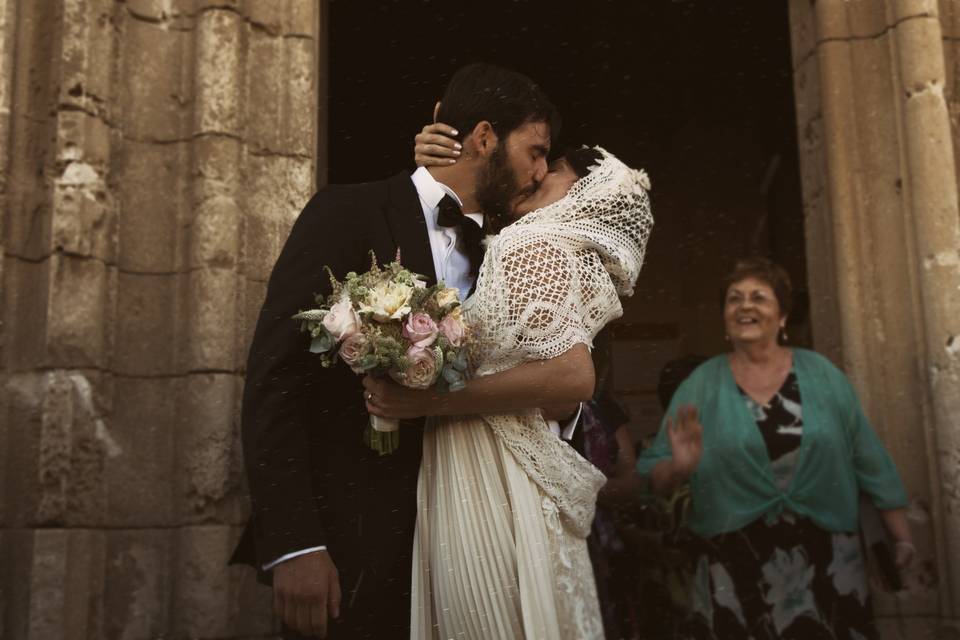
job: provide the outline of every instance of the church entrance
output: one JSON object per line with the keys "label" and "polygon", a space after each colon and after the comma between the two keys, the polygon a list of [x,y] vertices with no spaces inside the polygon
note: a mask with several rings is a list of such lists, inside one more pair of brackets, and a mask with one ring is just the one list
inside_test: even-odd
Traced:
{"label": "church entrance", "polygon": [[640,3],[600,2],[573,5],[521,2],[451,3],[429,2],[329,2],[327,153],[330,183],[359,182],[386,177],[412,165],[412,138],[431,117],[433,106],[453,71],[471,61],[486,61],[516,69],[539,81],[563,113],[564,144],[600,144],[632,166],[646,169],[651,177],[653,210],[656,222],[636,294],[625,302],[626,314],[612,329],[613,382],[617,395],[632,409],[635,440],[655,430],[661,414],[655,390],[662,365],[688,354],[713,355],[726,349],[719,300],[720,281],[738,257],[756,253],[770,255],[789,270],[799,295],[789,333],[793,344],[810,344],[806,315],[806,268],[791,65],[787,2],[760,2],[745,6],[677,0],[653,0]]}

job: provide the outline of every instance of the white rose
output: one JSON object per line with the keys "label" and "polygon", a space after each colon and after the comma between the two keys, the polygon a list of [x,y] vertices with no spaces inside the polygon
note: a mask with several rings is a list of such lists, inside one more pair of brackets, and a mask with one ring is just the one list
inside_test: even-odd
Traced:
{"label": "white rose", "polygon": [[410,301],[414,288],[401,283],[385,282],[379,284],[371,290],[365,303],[361,307],[361,311],[371,313],[376,321],[383,322],[401,319],[411,312]]}
{"label": "white rose", "polygon": [[436,294],[436,300],[439,307],[444,307],[451,304],[460,302],[459,295],[459,290],[455,288],[445,288]]}
{"label": "white rose", "polygon": [[331,307],[331,309],[324,316],[322,320],[323,325],[327,330],[337,341],[341,341],[357,332],[360,328],[361,322],[359,316],[353,307],[348,297],[344,296],[341,300]]}

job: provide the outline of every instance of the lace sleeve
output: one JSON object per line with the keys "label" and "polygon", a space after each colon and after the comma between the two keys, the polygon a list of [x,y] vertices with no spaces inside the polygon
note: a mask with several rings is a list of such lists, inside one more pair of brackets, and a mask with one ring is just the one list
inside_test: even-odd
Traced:
{"label": "lace sleeve", "polygon": [[622,314],[622,310],[615,288],[604,270],[599,267],[600,260],[596,253],[585,249],[573,251],[560,239],[540,237],[534,241],[513,243],[502,254],[502,271],[507,313],[502,322],[512,335],[511,347],[520,351],[529,359],[550,359],[561,355],[580,342],[591,346],[594,335],[608,322]]}

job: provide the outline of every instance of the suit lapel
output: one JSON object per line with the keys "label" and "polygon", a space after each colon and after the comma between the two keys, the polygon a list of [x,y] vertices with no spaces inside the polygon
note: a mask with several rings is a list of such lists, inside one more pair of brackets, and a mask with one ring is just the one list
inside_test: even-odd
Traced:
{"label": "suit lapel", "polygon": [[401,250],[401,262],[405,268],[427,277],[429,286],[436,282],[436,275],[426,223],[418,194],[409,174],[405,172],[395,176],[388,181],[388,198],[386,215],[388,224],[395,243]]}

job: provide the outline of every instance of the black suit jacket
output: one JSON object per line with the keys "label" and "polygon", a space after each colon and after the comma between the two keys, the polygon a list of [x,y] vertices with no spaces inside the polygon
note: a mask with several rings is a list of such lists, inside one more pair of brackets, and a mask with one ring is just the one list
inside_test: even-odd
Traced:
{"label": "black suit jacket", "polygon": [[402,423],[400,449],[390,456],[377,456],[361,439],[368,420],[363,401],[361,379],[342,364],[324,370],[317,355],[308,352],[309,338],[290,317],[300,310],[314,307],[314,293],[329,294],[330,284],[325,265],[340,279],[349,271],[363,272],[370,267],[369,251],[373,250],[381,263],[392,261],[399,247],[405,267],[436,281],[427,230],[418,196],[408,172],[384,181],[357,185],[331,186],[317,193],[300,214],[273,270],[249,354],[242,410],[243,445],[253,513],[232,560],[260,567],[290,552],[326,544],[340,575],[344,611],[385,600],[397,604],[397,616],[409,617],[410,556],[416,509],[416,484],[421,455],[422,420]]}

